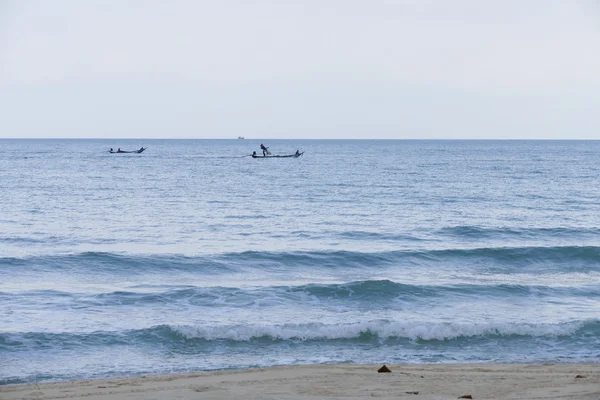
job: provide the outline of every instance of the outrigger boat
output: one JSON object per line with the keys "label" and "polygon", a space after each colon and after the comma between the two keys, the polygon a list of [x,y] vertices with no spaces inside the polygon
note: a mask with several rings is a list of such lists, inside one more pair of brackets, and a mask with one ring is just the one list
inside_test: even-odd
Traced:
{"label": "outrigger boat", "polygon": [[251,154],[252,158],[261,158],[259,159],[266,158],[297,158],[303,155],[305,153],[303,152],[298,152],[298,150],[295,154],[285,155],[269,155],[271,154],[265,155],[258,155],[255,150],[252,155]]}
{"label": "outrigger boat", "polygon": [[132,151],[124,151],[119,149],[116,151],[114,151],[111,147],[111,150],[109,150],[109,153],[114,153],[112,154],[119,153],[137,153],[137,154],[141,153],[147,149],[148,148],[141,147],[140,149]]}

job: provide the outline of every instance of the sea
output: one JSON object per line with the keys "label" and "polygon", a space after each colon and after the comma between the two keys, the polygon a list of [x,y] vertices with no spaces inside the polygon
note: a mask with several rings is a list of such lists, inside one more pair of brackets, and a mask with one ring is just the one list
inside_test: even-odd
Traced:
{"label": "sea", "polygon": [[[262,141],[249,139],[213,140],[30,140],[0,139],[0,384],[12,384],[320,363],[401,364],[430,363],[600,363],[600,141],[309,140],[263,140],[273,154],[305,153],[299,158],[252,159]],[[109,147],[133,150],[148,147],[142,154],[109,154]]]}

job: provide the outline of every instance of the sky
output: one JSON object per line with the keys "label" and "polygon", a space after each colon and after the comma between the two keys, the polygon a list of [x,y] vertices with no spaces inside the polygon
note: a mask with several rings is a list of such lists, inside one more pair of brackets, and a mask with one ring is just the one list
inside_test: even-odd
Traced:
{"label": "sky", "polygon": [[0,0],[0,138],[193,138],[388,139],[600,139],[600,0],[591,0],[237,0],[128,0]]}

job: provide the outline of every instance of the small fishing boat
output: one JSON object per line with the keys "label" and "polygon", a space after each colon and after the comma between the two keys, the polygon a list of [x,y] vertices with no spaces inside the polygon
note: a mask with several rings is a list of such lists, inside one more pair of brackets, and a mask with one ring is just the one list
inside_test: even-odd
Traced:
{"label": "small fishing boat", "polygon": [[285,155],[259,155],[255,153],[257,152],[253,152],[252,157],[253,158],[261,158],[259,159],[266,158],[297,158],[303,155],[305,153],[303,152],[298,152],[298,150],[295,154]]}
{"label": "small fishing boat", "polygon": [[141,147],[140,149],[132,151],[124,151],[119,149],[116,151],[115,151],[111,149],[110,151],[109,149],[109,153],[115,154],[118,153],[137,153],[137,154],[141,153],[147,149],[148,148]]}

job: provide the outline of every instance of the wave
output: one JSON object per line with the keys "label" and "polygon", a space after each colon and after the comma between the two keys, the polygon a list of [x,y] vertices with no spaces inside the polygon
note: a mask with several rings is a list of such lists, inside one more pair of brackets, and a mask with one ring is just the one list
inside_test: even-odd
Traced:
{"label": "wave", "polygon": [[596,228],[572,228],[564,227],[542,228],[521,228],[499,227],[486,227],[466,225],[445,227],[434,232],[443,236],[450,236],[463,239],[505,239],[503,238],[529,239],[550,238],[548,239],[565,238],[572,239],[575,237],[582,237],[589,236],[598,237],[600,234],[600,229]]}
{"label": "wave", "polygon": [[494,338],[522,336],[531,337],[562,337],[580,334],[600,333],[600,320],[554,324],[502,323],[485,323],[479,324],[457,323],[393,321],[380,320],[357,323],[341,324],[306,323],[302,324],[289,324],[272,326],[256,325],[244,325],[215,327],[193,326],[168,326],[168,329],[176,335],[188,340],[200,339],[205,340],[251,341],[260,339],[277,340],[297,340],[301,341],[326,340],[344,340],[373,341],[393,339],[399,339],[429,341],[450,341],[465,338],[483,337],[488,338]]}
{"label": "wave", "polygon": [[342,324],[309,323],[274,325],[228,325],[216,326],[194,325],[160,325],[142,329],[123,331],[102,331],[85,334],[81,333],[50,333],[44,332],[0,333],[0,351],[22,351],[36,349],[58,347],[64,349],[72,349],[84,346],[107,346],[137,344],[174,345],[198,342],[275,342],[288,341],[313,342],[348,341],[364,343],[379,343],[383,340],[399,341],[440,342],[450,344],[468,339],[485,339],[508,340],[519,338],[548,338],[582,340],[599,337],[600,333],[600,320],[592,320],[555,323],[528,323],[524,322],[470,323],[394,321],[380,320]]}
{"label": "wave", "polygon": [[0,269],[4,266],[27,266],[32,270],[38,269],[45,270],[92,270],[97,272],[114,273],[142,273],[150,271],[208,269],[208,270],[225,272],[230,269],[228,265],[212,257],[190,257],[178,255],[140,255],[99,252],[83,252],[83,253],[15,258],[17,257],[0,258]]}
{"label": "wave", "polygon": [[590,285],[583,287],[562,286],[553,287],[537,285],[485,284],[422,285],[416,285],[399,283],[388,280],[367,280],[341,284],[313,284],[294,287],[286,287],[286,291],[307,293],[313,296],[326,299],[337,298],[353,298],[362,300],[366,298],[371,300],[400,299],[412,300],[416,298],[421,299],[431,297],[443,297],[447,299],[447,295],[458,294],[462,296],[472,295],[478,298],[526,296],[534,295],[538,297],[549,296],[554,298],[564,296],[600,297],[600,285]]}
{"label": "wave", "polygon": [[564,266],[565,270],[571,272],[575,269],[582,270],[598,270],[598,264],[592,266],[588,263],[600,263],[600,247],[596,246],[526,246],[524,247],[490,247],[466,249],[459,249],[437,250],[418,253],[416,257],[424,259],[429,259],[442,261],[446,259],[467,261],[472,260],[476,262],[481,261],[499,264],[506,264],[518,266],[538,265],[553,266],[558,263]]}
{"label": "wave", "polygon": [[298,304],[298,302],[307,301],[306,296],[325,301],[353,302],[367,305],[391,300],[421,303],[433,298],[443,298],[449,301],[456,295],[464,299],[466,295],[478,299],[530,297],[558,299],[568,297],[582,297],[586,299],[600,298],[600,285],[592,284],[581,286],[560,286],[488,284],[418,285],[398,283],[388,280],[367,280],[338,284],[309,284],[293,286],[235,287],[199,287],[193,286],[155,287],[150,292],[147,287],[138,292],[134,289],[92,294],[66,292],[55,290],[37,290],[17,292],[0,292],[0,301],[26,302],[35,301],[49,307],[62,304],[68,298],[71,305],[81,308],[90,307],[106,307],[131,305],[148,306],[154,304],[185,302],[192,305],[216,307],[244,307],[259,304],[266,307],[269,303],[264,300],[269,298],[276,306],[285,303]]}
{"label": "wave", "polygon": [[45,243],[45,239],[38,239],[29,237],[15,236],[1,236],[0,239],[0,243],[18,244],[27,245],[34,244]]}
{"label": "wave", "polygon": [[[6,244],[16,246],[24,246],[39,245],[46,246],[69,245],[74,245],[78,242],[70,237],[51,235],[47,235],[39,232],[35,232],[30,236],[0,236],[0,244]],[[91,243],[104,243],[109,242],[109,239],[97,239]]]}
{"label": "wave", "polygon": [[[425,239],[415,236],[407,234],[396,234],[375,232],[365,231],[343,231],[345,232],[340,232],[335,235],[345,239],[363,240],[378,241],[396,241],[401,242],[420,241],[424,241]],[[330,236],[333,233],[329,233]]]}
{"label": "wave", "polygon": [[532,268],[541,273],[574,272],[600,272],[600,246],[525,246],[523,247],[495,247],[459,248],[424,250],[404,250],[381,252],[326,251],[298,252],[263,252],[251,251],[200,256],[164,255],[143,255],[97,252],[18,258],[0,258],[0,270],[8,272],[11,266],[27,266],[28,270],[92,270],[96,272],[119,273],[144,273],[150,271],[185,271],[221,273],[252,269],[271,270],[289,270],[293,268],[345,269],[360,268],[376,269],[390,267],[429,267],[433,268],[449,266],[458,267],[476,267],[483,272],[501,269],[514,273],[525,272]]}
{"label": "wave", "polygon": [[559,227],[537,228],[487,227],[470,225],[447,226],[430,232],[418,231],[400,234],[365,231],[327,232],[331,236],[337,236],[345,239],[356,240],[383,241],[392,241],[405,243],[414,242],[425,242],[433,240],[440,240],[456,239],[469,242],[485,240],[509,240],[513,242],[519,240],[538,241],[589,239],[596,239],[600,237],[600,228],[579,228]]}

